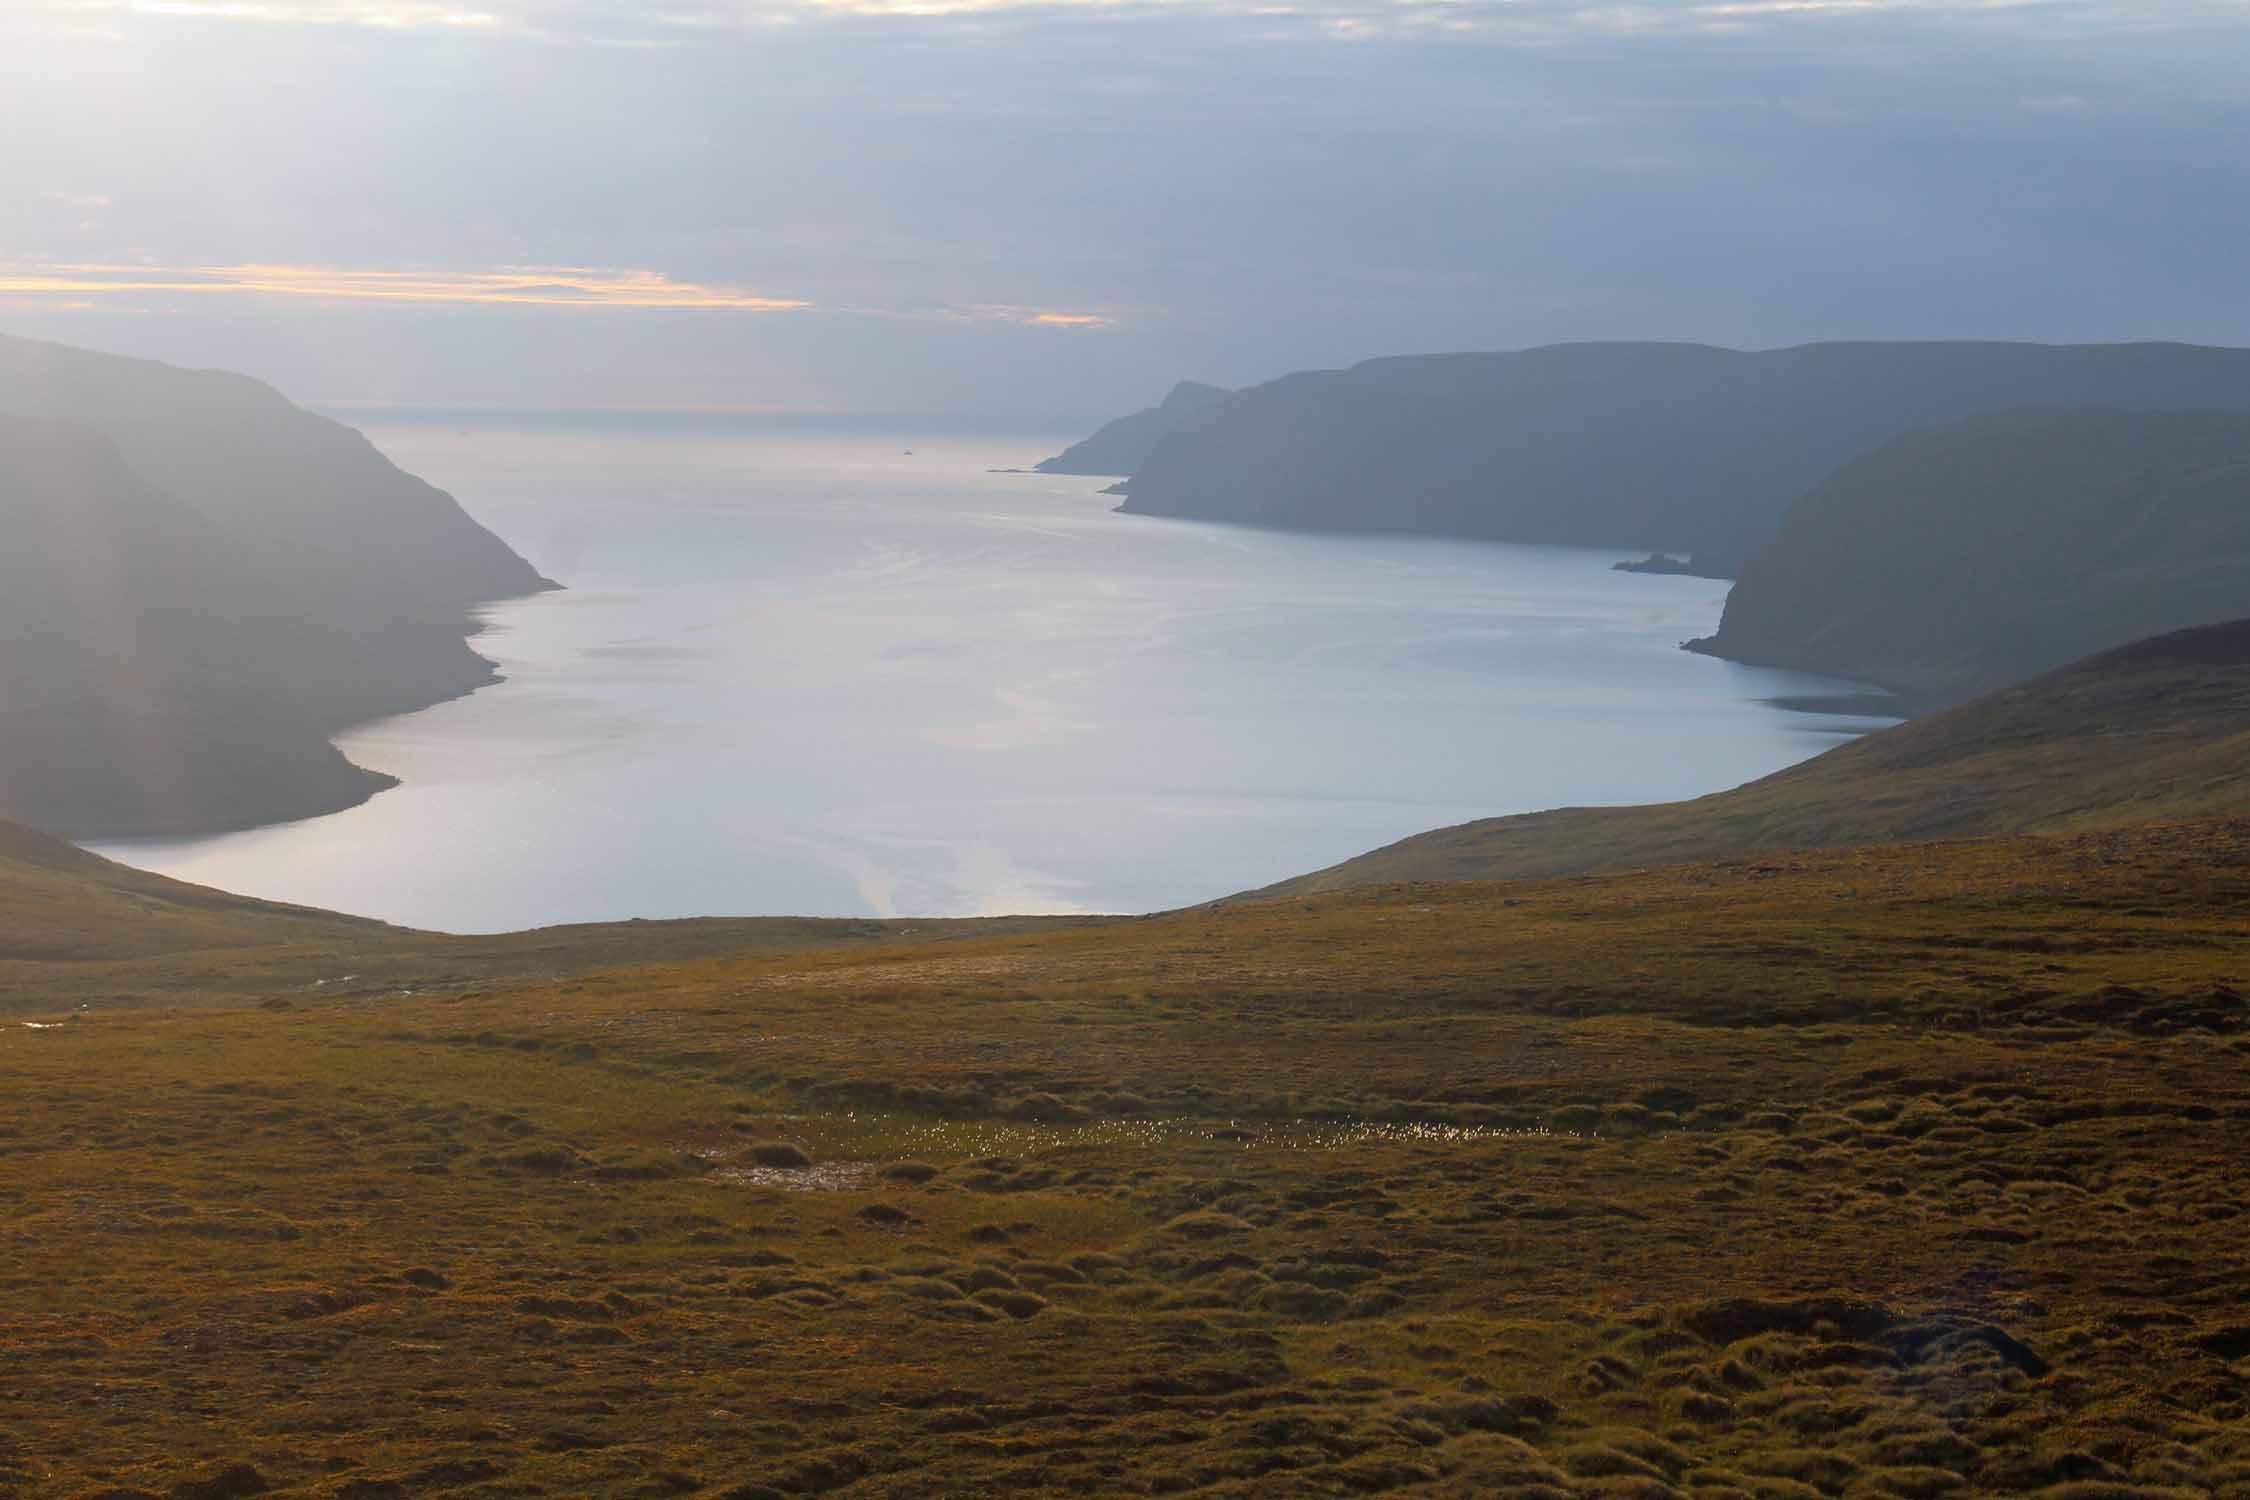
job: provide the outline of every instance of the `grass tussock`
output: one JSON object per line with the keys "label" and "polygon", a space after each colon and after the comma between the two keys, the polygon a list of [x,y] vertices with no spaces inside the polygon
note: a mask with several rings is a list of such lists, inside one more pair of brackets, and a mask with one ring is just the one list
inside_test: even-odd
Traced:
{"label": "grass tussock", "polygon": [[509,988],[257,1003],[269,971],[197,1008],[32,1009],[0,1027],[0,1388],[7,1391],[0,1494],[307,1497],[1143,1495],[2152,1500],[2250,1495],[2250,1224],[2249,833],[2224,823],[2078,838],[1863,852],[1537,885],[1410,887],[1073,929],[739,955]]}

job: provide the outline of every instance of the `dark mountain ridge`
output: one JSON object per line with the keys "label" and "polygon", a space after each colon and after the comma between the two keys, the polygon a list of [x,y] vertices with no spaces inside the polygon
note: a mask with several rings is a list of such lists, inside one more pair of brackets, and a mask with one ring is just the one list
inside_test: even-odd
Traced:
{"label": "dark mountain ridge", "polygon": [[247,560],[236,538],[141,479],[106,438],[68,424],[0,417],[0,512],[9,538],[0,566],[0,813],[81,834],[181,831],[239,820],[254,810],[278,820],[352,805],[392,782],[352,765],[327,741],[336,726],[319,705],[319,686],[348,673],[353,656],[339,628]]}
{"label": "dark mountain ridge", "polygon": [[106,437],[141,477],[229,535],[251,569],[305,601],[307,616],[332,622],[344,660],[327,680],[293,683],[290,691],[311,701],[335,727],[425,706],[495,680],[494,670],[467,646],[468,611],[478,604],[555,587],[443,492],[393,465],[357,431],[293,405],[271,387],[245,376],[114,356],[33,340],[0,336],[0,414],[68,421]]}
{"label": "dark mountain ridge", "polygon": [[1788,506],[1842,463],[1902,432],[1989,411],[2033,405],[2115,405],[2139,408],[2250,408],[2250,350],[2158,343],[2070,345],[1987,342],[1820,343],[1757,353],[1678,343],[1579,343],[1517,351],[1380,358],[1342,370],[1302,372],[1237,392],[1168,431],[1130,474],[1124,511],[1286,527],[1421,533],[1528,542],[1693,550],[1700,571],[1728,571],[1771,535]]}
{"label": "dark mountain ridge", "polygon": [[1748,663],[1801,669],[1883,685],[1922,705],[1957,702],[2122,642],[2237,617],[2250,609],[2250,411],[2146,412],[2100,408],[2019,410],[1977,417],[1900,437],[1852,461],[1800,499],[1731,590],[1719,631],[1691,649]]}
{"label": "dark mountain ridge", "polygon": [[348,764],[328,739],[356,722],[424,707],[495,680],[495,669],[466,644],[476,603],[553,587],[442,492],[396,469],[358,433],[299,409],[254,380],[2,337],[0,344],[0,642],[0,815],[77,836],[187,833],[309,816],[356,804],[392,781]]}

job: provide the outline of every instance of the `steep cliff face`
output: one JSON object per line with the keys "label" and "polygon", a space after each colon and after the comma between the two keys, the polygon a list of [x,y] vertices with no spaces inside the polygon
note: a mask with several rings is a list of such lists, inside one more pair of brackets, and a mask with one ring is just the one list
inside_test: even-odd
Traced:
{"label": "steep cliff face", "polygon": [[1929,703],[1959,701],[2101,649],[2156,633],[2238,617],[2250,608],[2250,413],[2132,412],[2113,409],[2035,409],[1980,417],[1902,437],[1846,465],[1793,506],[1773,540],[1749,561],[1729,598],[1719,632],[1694,648],[1730,659],[1810,670],[1882,684]]}
{"label": "steep cliff face", "polygon": [[74,835],[184,832],[301,817],[353,804],[390,782],[346,763],[327,738],[357,721],[427,706],[494,680],[493,668],[466,645],[472,605],[553,586],[442,492],[395,468],[358,433],[298,408],[254,380],[0,337],[0,579],[0,815]]}
{"label": "steep cliff face", "polygon": [[1155,445],[1188,420],[1217,406],[1231,394],[1225,389],[1185,380],[1175,385],[1161,404],[1112,421],[1087,438],[1035,466],[1042,473],[1108,476],[1127,476],[1144,463]]}
{"label": "steep cliff face", "polygon": [[231,535],[143,481],[107,439],[65,424],[0,418],[0,684],[0,815],[76,834],[172,832],[317,813],[357,802],[391,783],[346,761],[329,743],[321,685],[350,667],[352,653],[335,623],[262,576]]}
{"label": "steep cliff face", "polygon": [[24,339],[0,337],[0,414],[66,421],[110,439],[129,468],[229,536],[247,568],[308,600],[336,628],[337,670],[322,681],[293,684],[293,691],[339,728],[359,720],[424,706],[492,681],[492,668],[465,645],[470,606],[554,586],[442,492],[394,466],[357,432],[295,406],[269,387],[239,374],[179,368]]}
{"label": "steep cliff face", "polygon": [[1752,354],[1698,345],[1635,343],[1561,345],[1517,352],[1386,358],[1339,371],[1305,372],[1245,390],[1165,434],[1131,474],[1125,511],[1280,526],[1426,533],[1518,541],[1694,550],[1701,570],[1726,572],[1769,536],[1789,504],[1840,464],[1899,433],[1976,414],[2029,405],[2111,404],[2144,409],[2250,408],[2250,351],[2161,344],[2082,346],[1935,342],[1822,344]]}

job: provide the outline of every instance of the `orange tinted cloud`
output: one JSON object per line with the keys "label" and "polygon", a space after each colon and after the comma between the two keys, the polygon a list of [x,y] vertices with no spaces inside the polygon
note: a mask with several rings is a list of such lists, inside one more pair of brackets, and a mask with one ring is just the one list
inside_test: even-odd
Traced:
{"label": "orange tinted cloud", "polygon": [[182,267],[22,264],[0,267],[0,294],[47,294],[78,298],[106,294],[253,295],[434,304],[476,304],[775,312],[809,309],[807,300],[760,295],[741,288],[676,281],[658,272],[546,267],[507,267],[475,272],[353,270],[314,266],[252,265]]}
{"label": "orange tinted cloud", "polygon": [[399,30],[428,27],[489,28],[501,25],[501,18],[492,12],[418,0],[253,0],[80,0],[72,9],[142,16],[299,24],[340,24]]}
{"label": "orange tinted cloud", "polygon": [[1110,329],[1118,326],[1116,319],[1104,315],[1055,311],[1023,306],[982,304],[968,306],[961,315],[971,320],[1007,322],[1023,326],[1071,329]]}
{"label": "orange tinted cloud", "polygon": [[[505,267],[469,272],[371,270],[264,264],[181,267],[128,264],[17,263],[0,263],[0,298],[60,297],[73,306],[93,306],[89,299],[115,297],[240,295],[443,305],[478,305],[758,312],[787,312],[813,309],[810,300],[762,295],[739,287],[674,280],[660,272],[562,267]],[[1113,329],[1118,321],[1106,315],[1005,304],[972,304],[915,311],[851,305],[831,310],[854,314],[952,322],[1002,322],[1024,327],[1076,330]]]}

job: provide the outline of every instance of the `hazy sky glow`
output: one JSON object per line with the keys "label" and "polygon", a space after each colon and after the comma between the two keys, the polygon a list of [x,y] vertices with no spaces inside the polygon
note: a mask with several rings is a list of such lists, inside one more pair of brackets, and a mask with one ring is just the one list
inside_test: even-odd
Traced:
{"label": "hazy sky glow", "polygon": [[1182,375],[1231,383],[1383,353],[1614,337],[1688,338],[1755,346],[1829,337],[2173,338],[2250,344],[2240,267],[2250,235],[2250,5],[2240,0],[1052,0],[783,0],[761,4],[385,0],[15,0],[0,8],[0,329],[257,372],[305,399],[579,405],[739,405],[1084,418],[1152,399]]}

